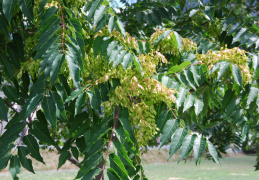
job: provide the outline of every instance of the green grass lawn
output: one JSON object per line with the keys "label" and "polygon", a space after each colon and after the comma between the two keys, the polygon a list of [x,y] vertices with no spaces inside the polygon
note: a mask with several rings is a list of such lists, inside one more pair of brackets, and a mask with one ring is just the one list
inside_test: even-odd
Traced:
{"label": "green grass lawn", "polygon": [[[175,162],[164,163],[160,163],[144,164],[145,172],[146,176],[151,180],[180,180],[185,179],[192,180],[196,179],[221,180],[229,180],[233,179],[248,180],[259,180],[259,171],[254,171],[253,165],[255,164],[256,156],[242,156],[238,157],[234,157],[221,159],[221,166],[216,164],[211,161],[203,160],[200,165],[196,166],[195,165],[194,161],[188,162],[185,164],[182,162],[178,164]],[[21,180],[71,180],[75,177],[77,170],[75,169],[69,170],[63,170],[57,171],[53,170],[49,171],[37,171],[35,175],[24,171],[19,176]],[[0,173],[0,180],[11,180],[11,175],[7,172],[3,172],[5,173]]]}

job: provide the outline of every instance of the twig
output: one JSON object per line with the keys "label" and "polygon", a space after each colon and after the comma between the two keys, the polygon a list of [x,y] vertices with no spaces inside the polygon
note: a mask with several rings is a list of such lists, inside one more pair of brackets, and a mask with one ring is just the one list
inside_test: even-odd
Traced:
{"label": "twig", "polygon": [[9,102],[4,101],[6,105],[12,109],[15,113],[19,113],[12,105],[12,104],[7,103]]}
{"label": "twig", "polygon": [[114,121],[115,119],[114,124],[112,130],[111,135],[107,149],[105,156],[105,158],[104,162],[102,175],[101,180],[103,180],[105,168],[106,160],[108,155],[108,151],[112,141],[113,134],[117,121],[119,113],[119,110],[117,105],[115,108],[115,116]]}
{"label": "twig", "polygon": [[186,4],[182,1],[184,0],[181,0],[184,5],[186,9],[186,12],[188,10]]}
{"label": "twig", "polygon": [[62,37],[62,43],[63,53],[65,51],[64,46],[65,42],[64,44],[65,29],[65,25],[66,26],[64,22],[64,17],[62,9],[63,9],[63,8],[59,2],[60,1],[57,1],[59,5],[61,14],[62,21],[63,25],[62,23],[63,30]]}

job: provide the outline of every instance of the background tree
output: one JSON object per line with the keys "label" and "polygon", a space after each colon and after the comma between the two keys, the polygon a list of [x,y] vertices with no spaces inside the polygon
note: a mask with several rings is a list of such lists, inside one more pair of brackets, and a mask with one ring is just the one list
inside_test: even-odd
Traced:
{"label": "background tree", "polygon": [[[0,4],[0,44],[0,76],[1,88],[6,98],[0,98],[0,122],[8,122],[0,138],[0,170],[8,165],[13,178],[17,179],[21,166],[34,173],[32,162],[27,155],[43,163],[45,163],[38,149],[54,147],[60,154],[58,169],[68,160],[80,168],[75,179],[103,179],[104,170],[110,179],[146,179],[140,157],[140,148],[154,144],[157,137],[161,136],[160,147],[170,142],[169,158],[180,149],[180,162],[193,152],[195,163],[199,163],[204,152],[217,163],[219,163],[218,152],[225,152],[230,143],[240,148],[242,142],[250,142],[258,148],[258,95],[259,91],[257,83],[258,75],[258,50],[259,42],[257,29],[224,6],[231,1],[187,1],[149,1],[140,1],[134,4],[129,4],[117,14],[106,0],[87,1],[77,0],[54,1],[50,0],[35,1],[13,0],[2,0]],[[114,147],[115,152],[109,154],[109,147]],[[79,154],[83,157],[83,161],[78,161]],[[19,105],[21,110],[16,109],[14,105]]]}

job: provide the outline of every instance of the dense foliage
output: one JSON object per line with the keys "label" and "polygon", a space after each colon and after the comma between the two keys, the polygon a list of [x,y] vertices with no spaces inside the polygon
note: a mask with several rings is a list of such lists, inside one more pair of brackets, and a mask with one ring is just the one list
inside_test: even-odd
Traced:
{"label": "dense foliage", "polygon": [[[219,164],[219,157],[230,147],[236,150],[241,148],[258,152],[259,112],[258,82],[259,74],[258,68],[259,62],[259,29],[255,17],[252,22],[249,18],[255,14],[235,12],[235,3],[229,0],[221,1],[186,1],[180,0],[140,1],[131,4],[123,1],[125,6],[115,12],[107,0],[86,1],[82,0],[44,0],[40,1],[26,0],[1,0],[0,8],[0,87],[5,97],[0,98],[0,118],[3,128],[0,138],[0,170],[8,166],[13,179],[17,179],[22,167],[34,173],[31,157],[44,164],[44,160],[41,155],[39,149],[57,150],[60,155],[58,169],[68,160],[80,168],[75,179],[103,179],[105,170],[109,179],[146,179],[139,154],[148,146],[157,146],[157,140],[160,136],[160,147],[170,143],[169,158],[179,150],[181,162],[193,154],[196,164],[200,162],[203,155]],[[259,170],[259,153],[255,168]],[[249,3],[253,10],[254,2]],[[109,152],[110,147],[115,151]]]}

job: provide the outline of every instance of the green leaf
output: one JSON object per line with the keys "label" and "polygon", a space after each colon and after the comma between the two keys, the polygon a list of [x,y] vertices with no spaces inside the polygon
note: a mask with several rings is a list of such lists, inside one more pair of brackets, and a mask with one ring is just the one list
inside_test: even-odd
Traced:
{"label": "green leaf", "polygon": [[183,112],[184,112],[193,106],[195,98],[195,96],[191,94],[189,95],[188,95],[184,103],[184,107]]}
{"label": "green leaf", "polygon": [[[84,35],[77,32],[75,32],[75,38],[76,42],[80,49],[80,51],[82,58],[82,62],[81,62],[83,65],[83,61],[85,58],[85,48]],[[82,72],[84,73],[84,68],[82,68],[83,71]]]}
{"label": "green leaf", "polygon": [[106,127],[103,128],[99,130],[95,133],[94,134],[89,143],[91,145],[87,146],[88,147],[84,150],[88,151],[89,151],[89,150],[93,145],[93,144],[104,136],[110,129],[110,128],[106,126]]}
{"label": "green leaf", "polygon": [[47,125],[44,124],[37,120],[35,121],[33,121],[32,126],[30,129],[30,131],[37,139],[50,145],[54,145],[55,147],[55,143],[54,141],[50,136],[50,135]]}
{"label": "green leaf", "polygon": [[174,30],[174,34],[177,41],[179,51],[181,52],[182,48],[182,39],[180,35],[175,31]]}
{"label": "green leaf", "polygon": [[163,39],[167,38],[168,34],[169,36],[170,34],[173,30],[167,30],[167,31],[160,35],[152,44],[156,46],[159,42],[165,40]]}
{"label": "green leaf", "polygon": [[18,138],[20,133],[24,128],[25,127],[25,123],[21,122],[14,124],[5,131],[0,137],[0,144],[8,144]]}
{"label": "green leaf", "polygon": [[178,162],[179,162],[185,158],[192,149],[193,148],[194,140],[195,140],[197,136],[196,134],[192,135],[189,135],[189,134],[184,138],[181,148],[180,157]]}
{"label": "green leaf", "polygon": [[68,55],[72,57],[74,59],[74,63],[77,64],[82,72],[84,72],[83,62],[81,50],[80,45],[73,37],[68,36],[70,41],[71,42],[66,42],[66,45],[68,49]]}
{"label": "green leaf", "polygon": [[71,157],[71,155],[69,151],[63,151],[59,157],[58,169],[57,167],[58,170],[62,165],[64,165],[67,159]]}
{"label": "green leaf", "polygon": [[224,62],[220,64],[220,68],[218,72],[218,75],[217,80],[219,80],[226,71],[228,69],[229,65],[229,63],[228,62]]}
{"label": "green leaf", "polygon": [[167,121],[168,120],[170,119],[172,115],[172,111],[170,110],[165,110],[161,112],[158,117],[156,121],[157,126],[160,130],[161,131],[164,127],[164,126]]}
{"label": "green leaf", "polygon": [[83,34],[82,26],[80,22],[77,18],[70,18],[69,21],[74,28],[78,33]]}
{"label": "green leaf", "polygon": [[128,152],[133,153],[135,153],[136,150],[133,143],[130,139],[128,132],[122,128],[118,128],[120,129],[115,129],[114,131],[116,135],[116,136]]}
{"label": "green leaf", "polygon": [[20,8],[25,16],[31,21],[35,20],[34,19],[33,12],[33,0],[19,0],[19,2]]}
{"label": "green leaf", "polygon": [[179,109],[183,103],[186,97],[187,93],[189,90],[189,89],[182,87],[181,86],[178,92],[176,101],[177,107],[177,109]]}
{"label": "green leaf", "polygon": [[40,75],[42,71],[45,70],[45,73],[48,77],[50,74],[50,72],[52,68],[52,63],[59,54],[58,48],[61,46],[59,44],[55,44],[53,45],[43,54],[42,59],[40,63],[39,73]]}
{"label": "green leaf", "polygon": [[188,67],[191,63],[190,61],[186,61],[180,64],[181,65],[176,65],[170,68],[166,74],[164,75],[174,74]]}
{"label": "green leaf", "polygon": [[28,100],[24,106],[25,108],[25,118],[26,118],[35,110],[42,100],[42,95],[40,94],[38,94],[34,96],[28,99]]}
{"label": "green leaf", "polygon": [[97,100],[97,98],[96,94],[92,91],[87,91],[88,97],[89,97],[91,106],[94,110],[97,115],[100,114],[101,114],[100,103],[101,102]]}
{"label": "green leaf", "polygon": [[19,122],[21,122],[25,120],[21,118],[23,117],[22,116],[21,113],[16,113],[12,118],[12,119],[8,121],[7,126],[6,124],[5,129],[7,129],[14,125],[15,124]]}
{"label": "green leaf", "polygon": [[[128,118],[129,118],[129,114],[128,109],[119,107],[119,111],[118,109],[119,113],[118,118],[121,123],[123,128],[128,132],[132,141],[134,141],[134,137],[132,127]],[[114,116],[116,117],[117,115],[115,114]]]}
{"label": "green leaf", "polygon": [[52,97],[51,96],[49,97],[45,97],[43,98],[42,107],[43,108],[46,119],[53,129],[54,130],[58,129],[57,128],[56,115],[56,108],[55,103]]}
{"label": "green leaf", "polygon": [[118,19],[117,18],[117,23],[116,24],[119,30],[122,34],[124,36],[126,36],[126,31],[125,31],[123,23]]}
{"label": "green leaf", "polygon": [[101,173],[102,171],[102,169],[98,168],[94,169],[89,170],[87,173],[86,172],[82,178],[82,180],[94,180],[95,176]]}
{"label": "green leaf", "polygon": [[83,123],[80,127],[80,129],[79,127],[76,133],[72,139],[73,142],[75,140],[84,133],[89,127],[89,122],[87,122]]}
{"label": "green leaf", "polygon": [[1,27],[0,25],[0,30],[5,36],[5,37],[9,39],[9,33],[7,29],[7,24],[5,19],[3,15],[1,13],[0,15],[0,21]]}
{"label": "green leaf", "polygon": [[182,73],[178,74],[180,73],[176,74],[176,76],[179,80],[184,86],[184,87],[188,88],[186,87],[189,87],[189,82],[187,81],[187,77]]}
{"label": "green leaf", "polygon": [[239,86],[242,86],[242,78],[240,69],[236,66],[237,65],[232,64],[232,73],[234,77],[234,79]]}
{"label": "green leaf", "polygon": [[3,12],[6,18],[9,23],[11,22],[11,19],[13,15],[15,8],[18,2],[18,0],[3,0],[2,3]]}
{"label": "green leaf", "polygon": [[69,133],[70,135],[75,132],[78,128],[84,121],[88,119],[89,115],[85,112],[83,112],[81,113],[76,115],[73,122],[72,122],[71,126],[69,130]]}
{"label": "green leaf", "polygon": [[57,92],[64,102],[65,105],[66,102],[65,101],[68,97],[68,95],[64,87],[59,83],[55,83],[55,85]]}
{"label": "green leaf", "polygon": [[[48,11],[47,9],[46,13],[42,19],[41,25],[39,29],[38,30],[39,36],[45,35],[44,34],[55,26],[57,26],[61,21],[61,17],[56,14],[55,14],[57,10],[56,8],[49,8],[52,10]],[[50,38],[46,39],[44,40],[46,41],[50,40],[48,39]],[[52,37],[51,35],[50,37]],[[36,49],[38,49],[37,47]]]}
{"label": "green leaf", "polygon": [[107,171],[107,173],[109,180],[122,180],[119,176],[117,172],[113,169],[112,168],[108,168]]}
{"label": "green leaf", "polygon": [[54,35],[53,37],[49,36],[52,38],[48,39],[44,39],[46,40],[40,44],[38,44],[35,48],[36,51],[38,48],[38,51],[36,55],[34,57],[35,61],[36,60],[42,57],[42,56],[49,48],[50,47],[58,40],[60,36],[58,35]]}
{"label": "green leaf", "polygon": [[5,145],[0,144],[0,170],[4,169],[4,167],[5,169],[11,156],[11,151],[14,146],[15,148],[14,144],[10,144],[12,143]]}
{"label": "green leaf", "polygon": [[51,65],[50,76],[51,85],[53,85],[55,82],[57,78],[59,72],[65,59],[65,55],[58,54]]}
{"label": "green leaf", "polygon": [[128,174],[125,168],[123,163],[122,162],[119,157],[114,154],[110,154],[109,157],[110,167],[116,171],[120,177],[124,180],[128,180],[129,178],[128,179]]}
{"label": "green leaf", "polygon": [[169,141],[171,137],[175,131],[179,126],[180,124],[180,120],[178,119],[169,119],[166,123],[162,131],[161,136],[160,144],[160,148]]}
{"label": "green leaf", "polygon": [[77,100],[76,98],[75,109],[75,115],[79,113],[81,111],[82,105],[83,107],[86,103],[86,93],[85,92],[80,94],[79,93]]}
{"label": "green leaf", "polygon": [[235,126],[238,122],[244,118],[244,114],[243,116],[244,112],[243,109],[239,109],[238,111],[237,109],[232,120],[231,126]]}
{"label": "green leaf", "polygon": [[67,103],[75,99],[79,94],[83,92],[84,89],[82,87],[81,89],[77,89],[73,91],[69,97],[65,100],[65,103]]}
{"label": "green leaf", "polygon": [[108,29],[110,33],[112,32],[114,28],[117,21],[117,16],[111,16],[108,23]]}
{"label": "green leaf", "polygon": [[[112,51],[110,56],[109,59],[109,63],[114,63],[114,62],[119,54],[123,49],[123,47],[121,46],[116,46]],[[113,67],[115,67],[114,65]]]}
{"label": "green leaf", "polygon": [[73,155],[74,158],[78,160],[79,154],[78,149],[75,147],[71,147],[71,151]]}
{"label": "green leaf", "polygon": [[199,100],[200,99],[195,99],[194,105],[195,109],[195,113],[197,117],[203,109],[204,105],[203,101]]}
{"label": "green leaf", "polygon": [[189,17],[191,17],[195,15],[199,10],[200,9],[192,9],[189,14]]}
{"label": "green leaf", "polygon": [[253,55],[253,60],[252,58],[253,64],[254,73],[255,73],[258,67],[259,63],[259,56]]}
{"label": "green leaf", "polygon": [[99,164],[102,159],[102,154],[99,152],[96,153],[88,159],[87,160],[82,166],[78,172],[78,173],[75,179],[81,178],[84,175],[90,170],[94,168]]}
{"label": "green leaf", "polygon": [[0,96],[0,119],[4,120],[4,121],[8,122],[7,109],[4,102]]}
{"label": "green leaf", "polygon": [[207,141],[207,145],[209,152],[212,156],[214,160],[217,164],[220,164],[217,151],[216,150],[213,144],[208,140]]}
{"label": "green leaf", "polygon": [[225,109],[231,101],[235,95],[235,92],[230,89],[228,89],[225,94],[223,98],[222,105],[222,109]]}
{"label": "green leaf", "polygon": [[250,30],[247,28],[242,28],[236,33],[234,34],[236,35],[234,35],[232,43],[236,42],[237,41],[241,38],[242,38],[242,36],[246,33],[248,33],[246,32]]}
{"label": "green leaf", "polygon": [[247,98],[247,105],[248,107],[251,103],[251,102],[255,100],[258,94],[259,90],[259,89],[255,87],[251,87]]}
{"label": "green leaf", "polygon": [[26,156],[28,155],[28,151],[26,147],[22,146],[18,146],[18,155],[21,163],[24,168],[33,173],[35,173],[33,169],[32,162],[32,160],[31,159],[27,159]]}
{"label": "green leaf", "polygon": [[[88,158],[93,155],[97,152],[101,151],[101,149],[105,146],[105,142],[104,139],[101,139],[97,141],[92,144],[90,143],[87,144],[91,147],[90,148],[86,148],[86,150],[81,153],[83,153],[87,155],[84,157]],[[86,136],[85,133],[84,136]]]}
{"label": "green leaf", "polygon": [[189,70],[185,70],[184,68],[183,72],[187,81],[188,82],[190,87],[191,87],[195,90],[196,90],[194,78],[192,72]]}
{"label": "green leaf", "polygon": [[63,100],[58,93],[54,92],[52,92],[51,95],[55,102],[57,108],[65,120],[67,118],[66,115],[65,107],[64,104],[65,104]]}
{"label": "green leaf", "polygon": [[76,139],[76,146],[79,148],[80,152],[83,152],[86,147],[85,138],[82,136]]}
{"label": "green leaf", "polygon": [[22,96],[11,86],[4,86],[2,89],[6,97],[10,100],[14,102],[16,102],[20,103],[22,101],[19,101],[19,98]]}
{"label": "green leaf", "polygon": [[113,142],[113,146],[115,147],[115,154],[120,158],[124,165],[131,166],[129,167],[134,167],[132,162],[131,159],[130,160],[127,154],[127,152],[125,148],[120,142],[116,141],[117,142]]}
{"label": "green leaf", "polygon": [[122,64],[120,63],[124,60],[125,54],[128,52],[124,50],[121,50],[114,61],[113,62],[113,67],[117,66],[118,64]]}
{"label": "green leaf", "polygon": [[102,0],[95,0],[90,8],[87,18],[89,22],[91,20],[96,10],[100,5],[102,2]]}
{"label": "green leaf", "polygon": [[226,120],[235,110],[237,106],[238,108],[240,101],[240,99],[238,99],[235,97],[233,97],[228,106],[226,112]]}
{"label": "green leaf", "polygon": [[14,73],[14,69],[11,63],[10,64],[10,60],[3,54],[0,54],[0,61],[3,66],[4,71],[7,76],[11,79],[13,78]]}
{"label": "green leaf", "polygon": [[7,50],[9,55],[11,59],[11,61],[14,67],[18,69],[20,69],[20,63],[19,59],[23,58],[21,57],[19,57],[17,52],[16,51],[14,44],[15,43],[8,43],[7,46]]}
{"label": "green leaf", "polygon": [[244,125],[243,125],[241,130],[242,132],[241,133],[241,137],[243,141],[244,141],[247,135],[248,135],[249,129],[249,124],[248,123],[244,123]]}
{"label": "green leaf", "polygon": [[198,162],[201,157],[203,152],[204,152],[206,145],[206,139],[201,137],[202,138],[196,138],[194,142],[193,148],[194,152],[194,155],[196,166]]}
{"label": "green leaf", "polygon": [[187,135],[188,131],[188,129],[184,128],[186,129],[178,128],[174,134],[172,138],[170,147],[169,151],[169,155],[168,160],[172,157],[173,154],[177,152],[177,151],[181,146],[185,136]]}
{"label": "green leaf", "polygon": [[66,58],[70,74],[71,77],[75,85],[79,90],[80,86],[80,69],[72,54],[71,53],[68,55],[66,55]]}
{"label": "green leaf", "polygon": [[24,144],[26,144],[29,152],[31,156],[32,157],[41,162],[44,164],[45,164],[42,157],[41,156],[39,150],[39,146],[35,138],[31,135],[28,135],[24,137],[23,140]]}
{"label": "green leaf", "polygon": [[105,15],[109,8],[109,6],[102,5],[95,11],[94,18],[94,23],[96,26]]}
{"label": "green leaf", "polygon": [[23,59],[24,57],[24,44],[23,39],[19,33],[14,33],[13,36],[13,44],[15,48],[15,50],[19,58]]}
{"label": "green leaf", "polygon": [[13,178],[14,179],[18,179],[17,174],[19,174],[21,171],[21,167],[19,159],[20,158],[16,155],[15,155],[11,157],[10,162],[9,169],[10,173]]}
{"label": "green leaf", "polygon": [[132,53],[129,53],[125,55],[123,59],[122,63],[121,63],[125,71],[126,68],[127,70],[127,68],[133,60],[134,56]]}

